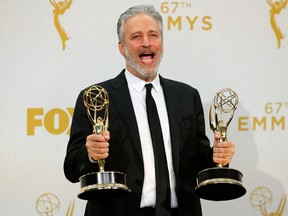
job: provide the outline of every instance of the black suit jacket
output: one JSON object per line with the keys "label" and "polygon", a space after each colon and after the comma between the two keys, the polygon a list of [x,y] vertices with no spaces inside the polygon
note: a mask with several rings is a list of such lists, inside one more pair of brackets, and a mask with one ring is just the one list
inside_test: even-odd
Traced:
{"label": "black suit jacket", "polygon": [[[169,121],[171,137],[172,158],[176,179],[176,191],[179,211],[181,216],[198,216],[202,215],[200,201],[194,192],[196,184],[196,176],[198,172],[206,168],[214,166],[212,158],[212,150],[210,147],[209,141],[205,134],[205,130],[203,110],[201,100],[198,91],[192,87],[186,84],[166,79],[160,76],[160,81],[163,88],[167,109]],[[109,156],[106,160],[105,171],[120,171],[127,174],[127,184],[132,192],[127,196],[113,200],[105,201],[88,201],[85,214],[90,216],[141,216],[140,206],[140,202],[144,176],[143,158],[137,123],[124,72],[124,69],[116,78],[97,84],[105,88],[109,95],[109,121],[110,141]],[[90,163],[85,145],[86,137],[93,132],[92,125],[87,116],[87,111],[83,103],[83,90],[79,95],[75,107],[71,129],[70,139],[68,145],[64,165],[64,170],[66,178],[72,182],[78,182],[80,176],[92,172],[98,171],[98,165]]]}

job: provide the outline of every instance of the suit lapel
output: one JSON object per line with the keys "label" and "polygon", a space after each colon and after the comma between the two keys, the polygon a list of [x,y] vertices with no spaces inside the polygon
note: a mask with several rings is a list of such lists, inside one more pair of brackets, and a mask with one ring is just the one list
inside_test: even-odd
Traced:
{"label": "suit lapel", "polygon": [[173,83],[166,79],[160,76],[160,80],[164,93],[166,104],[169,122],[170,130],[171,141],[172,157],[174,170],[176,177],[178,174],[179,169],[179,165],[180,139],[180,132],[178,124],[179,124],[179,115],[181,114],[181,110],[180,110],[178,105],[176,104],[179,104],[177,94],[177,92]]}
{"label": "suit lapel", "polygon": [[110,99],[110,103],[113,103],[116,109],[119,114],[121,119],[124,123],[124,126],[127,130],[129,136],[130,136],[132,143],[133,143],[137,153],[143,162],[140,139],[139,134],[138,127],[131,99],[127,83],[124,72],[126,70],[124,70],[113,80],[112,81],[110,86],[111,88],[109,93]]}

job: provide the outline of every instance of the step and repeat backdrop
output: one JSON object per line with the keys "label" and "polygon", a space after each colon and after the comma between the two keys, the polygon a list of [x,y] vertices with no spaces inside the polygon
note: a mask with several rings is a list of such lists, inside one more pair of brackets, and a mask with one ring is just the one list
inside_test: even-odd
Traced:
{"label": "step and repeat backdrop", "polygon": [[0,95],[1,99],[0,116],[0,214],[12,216],[33,215],[61,215],[74,216],[83,215],[86,202],[77,198],[80,187],[79,183],[73,184],[66,180],[63,171],[63,164],[75,102],[79,92],[87,86],[115,76],[124,68],[125,63],[117,48],[116,23],[120,14],[129,7],[137,4],[148,3],[153,4],[163,16],[164,26],[164,55],[159,73],[165,77],[188,83],[198,89],[201,95],[206,116],[207,134],[212,141],[213,136],[208,119],[209,108],[217,91],[223,88],[232,88],[239,95],[239,104],[228,130],[228,138],[236,143],[236,153],[230,167],[239,170],[243,173],[243,183],[248,192],[243,197],[229,201],[218,202],[202,200],[204,216],[223,215],[227,216],[268,215],[283,216],[288,214],[288,203],[286,197],[288,190],[288,87],[288,0],[187,0],[181,1],[165,0],[120,0],[99,1],[91,0],[30,0],[26,1],[10,0],[0,0]]}

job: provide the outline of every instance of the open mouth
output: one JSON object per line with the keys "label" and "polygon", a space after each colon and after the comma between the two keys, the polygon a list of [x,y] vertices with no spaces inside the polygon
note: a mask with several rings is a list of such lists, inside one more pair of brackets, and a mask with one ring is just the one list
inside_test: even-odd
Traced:
{"label": "open mouth", "polygon": [[141,62],[145,63],[143,64],[148,64],[152,63],[154,58],[155,54],[151,52],[146,52],[148,53],[143,53],[139,55],[139,56],[141,60]]}

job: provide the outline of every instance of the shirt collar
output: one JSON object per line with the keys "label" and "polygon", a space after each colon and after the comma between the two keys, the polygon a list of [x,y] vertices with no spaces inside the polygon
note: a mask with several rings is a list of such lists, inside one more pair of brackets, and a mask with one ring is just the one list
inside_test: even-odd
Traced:
{"label": "shirt collar", "polygon": [[153,88],[157,91],[155,92],[159,92],[161,87],[160,84],[159,74],[157,72],[157,75],[155,79],[151,82],[146,82],[143,80],[133,75],[126,69],[125,72],[126,79],[128,84],[129,85],[136,90],[136,91],[141,92],[145,90],[145,84],[151,83],[153,84]]}

